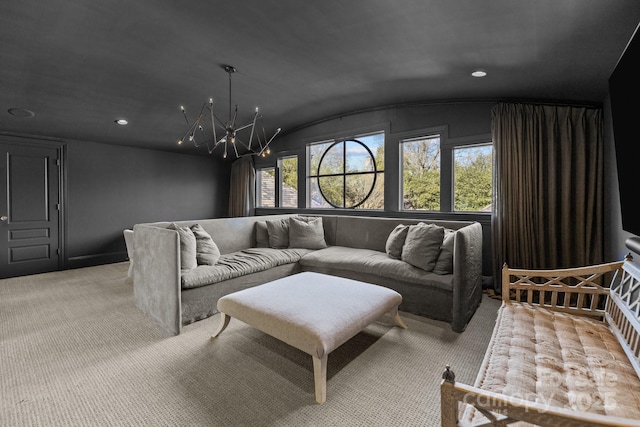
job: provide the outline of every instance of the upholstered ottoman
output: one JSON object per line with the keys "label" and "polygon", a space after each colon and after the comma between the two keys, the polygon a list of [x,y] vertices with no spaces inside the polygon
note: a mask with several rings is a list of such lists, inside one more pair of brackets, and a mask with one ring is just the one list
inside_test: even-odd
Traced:
{"label": "upholstered ottoman", "polygon": [[227,295],[218,300],[217,307],[222,317],[219,327],[212,337],[218,336],[226,327],[232,317],[242,321],[312,356],[314,369],[315,396],[317,403],[323,403],[326,399],[326,375],[328,354],[361,331],[368,325],[386,313],[390,314],[396,325],[406,329],[405,323],[400,319],[397,308],[403,299],[400,294],[388,288],[358,281],[312,272],[303,272]]}

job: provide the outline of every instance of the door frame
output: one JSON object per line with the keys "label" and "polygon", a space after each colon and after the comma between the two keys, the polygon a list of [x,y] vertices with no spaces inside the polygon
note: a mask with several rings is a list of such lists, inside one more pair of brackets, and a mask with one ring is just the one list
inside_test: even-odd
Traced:
{"label": "door frame", "polygon": [[57,138],[26,135],[0,131],[0,142],[7,145],[26,146],[30,146],[38,148],[55,148],[59,159],[58,172],[58,189],[60,208],[58,218],[58,245],[59,249],[58,258],[58,266],[57,271],[63,270],[67,268],[66,253],[67,231],[66,204],[67,206],[67,169],[66,165],[67,149],[66,143],[62,140]]}

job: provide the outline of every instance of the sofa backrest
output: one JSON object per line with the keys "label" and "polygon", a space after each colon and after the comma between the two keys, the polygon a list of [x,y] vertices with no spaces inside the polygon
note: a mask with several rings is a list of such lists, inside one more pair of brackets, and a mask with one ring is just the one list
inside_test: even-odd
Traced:
{"label": "sofa backrest", "polygon": [[[432,221],[421,219],[374,217],[334,215],[308,215],[322,217],[326,243],[331,246],[341,246],[375,250],[384,252],[387,239],[391,231],[399,224],[410,225],[422,222],[433,224],[456,230],[471,224],[469,221]],[[296,216],[295,214],[284,214],[279,215],[256,216],[232,218],[221,218],[183,221],[175,221],[176,224],[189,226],[199,223],[211,236],[223,255],[256,246],[255,222],[280,219]],[[148,225],[166,228],[172,223],[169,222],[156,222]]]}
{"label": "sofa backrest", "polygon": [[[211,235],[213,240],[222,254],[226,254],[249,248],[256,246],[255,225],[255,221],[263,221],[268,217],[261,216],[251,216],[249,217],[225,218],[204,219],[200,220],[176,221],[175,224],[191,226],[198,223]],[[148,225],[166,228],[172,223],[169,222],[156,222]],[[283,215],[269,215],[268,219],[279,219],[294,216],[289,214]]]}
{"label": "sofa backrest", "polygon": [[343,216],[323,216],[323,225],[325,228],[325,237],[327,244],[341,246],[374,250],[385,252],[386,241],[391,231],[399,224],[411,225],[423,222],[440,226],[451,229],[457,230],[473,223],[468,221],[433,221],[421,219],[395,218],[371,217]]}

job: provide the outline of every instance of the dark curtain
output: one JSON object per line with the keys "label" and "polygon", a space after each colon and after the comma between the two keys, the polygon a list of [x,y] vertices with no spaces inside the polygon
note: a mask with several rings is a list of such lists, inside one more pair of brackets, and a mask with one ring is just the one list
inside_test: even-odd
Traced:
{"label": "dark curtain", "polygon": [[252,156],[246,156],[238,159],[232,164],[230,180],[229,209],[229,217],[237,217],[250,216],[254,214],[255,204],[255,171]]}
{"label": "dark curtain", "polygon": [[514,268],[541,269],[567,268],[603,262],[604,243],[603,238],[603,202],[604,158],[602,112],[599,108],[509,103],[499,103],[492,110],[492,132],[495,150],[494,191],[492,218],[494,276],[499,286],[503,262]]}

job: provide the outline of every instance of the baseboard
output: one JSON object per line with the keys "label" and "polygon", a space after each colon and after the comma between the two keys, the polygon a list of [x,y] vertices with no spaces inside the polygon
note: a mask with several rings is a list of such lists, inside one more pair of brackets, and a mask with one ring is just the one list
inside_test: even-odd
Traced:
{"label": "baseboard", "polygon": [[98,254],[94,254],[72,257],[67,258],[66,268],[77,268],[108,264],[126,261],[129,259],[126,251],[115,252]]}

